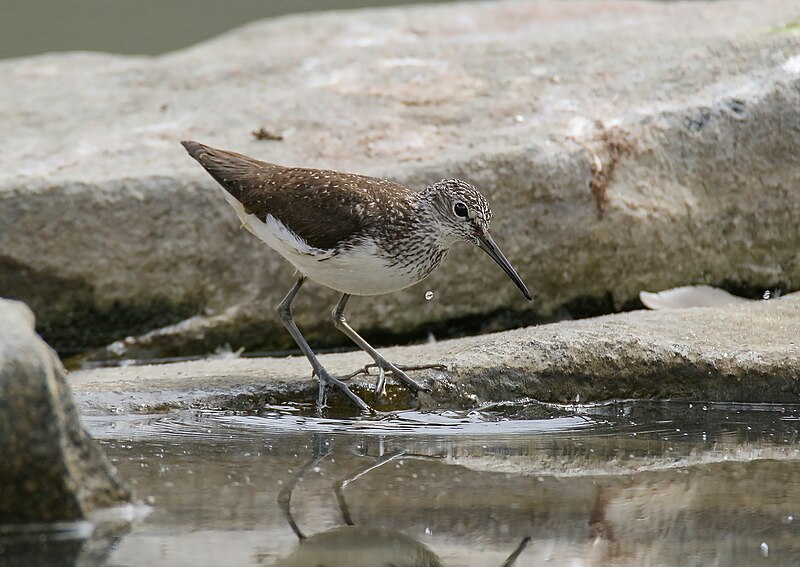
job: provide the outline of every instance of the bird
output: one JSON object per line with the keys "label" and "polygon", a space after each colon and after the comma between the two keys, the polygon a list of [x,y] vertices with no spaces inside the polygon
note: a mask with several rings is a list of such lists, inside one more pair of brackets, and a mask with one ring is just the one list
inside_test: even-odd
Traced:
{"label": "bird", "polygon": [[226,200],[234,209],[243,227],[291,263],[297,270],[295,283],[277,308],[280,319],[310,364],[319,381],[318,412],[325,406],[327,386],[335,386],[363,412],[374,413],[373,409],[350,389],[344,381],[360,372],[341,378],[335,377],[323,367],[293,320],[291,303],[305,282],[310,280],[339,292],[341,296],[331,314],[335,326],[373,359],[372,367],[379,369],[374,397],[379,398],[384,388],[386,372],[415,392],[429,390],[407,375],[408,371],[442,366],[438,365],[403,366],[388,361],[355,331],[346,320],[344,311],[351,296],[372,296],[390,293],[414,285],[428,276],[441,264],[453,244],[464,241],[478,246],[498,264],[530,302],[532,296],[522,279],[492,238],[489,231],[492,211],[487,200],[473,185],[458,179],[443,179],[417,191],[386,179],[322,169],[282,166],[185,139],[181,144],[221,187]]}

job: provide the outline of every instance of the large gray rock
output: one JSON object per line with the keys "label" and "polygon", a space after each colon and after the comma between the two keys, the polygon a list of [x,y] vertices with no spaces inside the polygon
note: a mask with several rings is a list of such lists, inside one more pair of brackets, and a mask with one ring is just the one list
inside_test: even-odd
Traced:
{"label": "large gray rock", "polygon": [[[406,408],[420,403],[425,407],[470,407],[480,403],[532,398],[543,401],[564,403],[641,398],[682,398],[713,401],[766,403],[797,402],[800,397],[800,293],[775,300],[743,303],[726,307],[655,311],[640,311],[558,323],[417,346],[388,348],[382,352],[390,360],[405,364],[442,363],[448,370],[413,373],[432,387],[432,393],[414,401],[404,388],[394,386],[381,409]],[[114,408],[212,407],[255,411],[267,403],[298,402],[314,403],[317,386],[305,357],[280,359],[225,359],[77,371],[69,375],[81,407],[105,411]],[[320,360],[333,375],[347,375],[371,360],[362,352],[321,355]],[[371,386],[376,377],[354,379],[354,388],[372,404]],[[341,396],[331,396],[332,405],[341,404],[351,413],[355,411]]]}
{"label": "large gray rock", "polygon": [[0,299],[0,456],[0,524],[63,521],[82,519],[91,509],[127,501],[129,494],[118,478],[116,472],[82,426],[60,362],[53,351],[33,332],[34,318],[32,313],[23,303]]}
{"label": "large gray rock", "polygon": [[[75,52],[0,62],[0,268],[0,292],[27,299],[42,319],[43,328],[64,347],[99,343],[173,323],[194,314],[215,315],[232,308],[236,316],[211,320],[213,342],[275,347],[290,345],[272,310],[291,283],[293,268],[243,230],[212,180],[186,155],[177,140],[189,137],[284,164],[325,167],[390,177],[417,187],[450,175],[467,178],[487,193],[495,208],[494,235],[539,299],[528,307],[503,273],[478,251],[463,247],[426,283],[384,298],[352,302],[351,319],[365,327],[393,333],[415,333],[432,323],[514,310],[518,322],[589,302],[609,309],[634,299],[639,291],[695,283],[794,288],[800,284],[800,35],[796,33],[800,4],[776,0],[677,3],[609,2],[492,2],[307,15],[258,22],[189,49],[152,59]],[[319,340],[331,341],[333,327],[320,325],[335,297],[327,291],[309,285],[295,305],[300,327],[316,327]],[[283,136],[282,141],[259,141],[250,133],[262,126]],[[164,332],[168,344],[179,351],[193,348]],[[194,349],[209,348],[201,331]],[[436,300],[424,301],[426,290],[436,291]]]}

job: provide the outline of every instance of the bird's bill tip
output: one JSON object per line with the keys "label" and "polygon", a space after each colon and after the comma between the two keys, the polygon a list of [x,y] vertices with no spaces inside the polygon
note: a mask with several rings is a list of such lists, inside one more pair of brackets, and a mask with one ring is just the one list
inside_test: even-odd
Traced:
{"label": "bird's bill tip", "polygon": [[478,236],[478,246],[492,258],[504,271],[521,291],[523,295],[528,301],[532,301],[533,297],[519,275],[498,247],[489,234]]}

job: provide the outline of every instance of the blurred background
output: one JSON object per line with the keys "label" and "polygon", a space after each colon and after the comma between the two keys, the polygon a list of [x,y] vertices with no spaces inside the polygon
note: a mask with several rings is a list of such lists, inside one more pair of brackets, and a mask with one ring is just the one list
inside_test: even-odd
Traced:
{"label": "blurred background", "polygon": [[424,3],[418,0],[201,0],[141,0],[133,2],[125,0],[1,0],[0,5],[0,59],[33,55],[55,51],[87,50],[126,54],[154,55],[189,46],[253,20],[304,12],[415,4]]}

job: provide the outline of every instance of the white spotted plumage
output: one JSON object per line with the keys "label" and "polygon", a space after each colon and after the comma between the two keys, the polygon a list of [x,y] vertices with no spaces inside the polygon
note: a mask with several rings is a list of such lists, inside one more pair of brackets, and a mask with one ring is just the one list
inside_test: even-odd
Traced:
{"label": "white spotted plumage", "polygon": [[370,239],[342,251],[324,250],[312,247],[272,215],[267,215],[266,222],[260,220],[255,215],[246,213],[242,204],[226,191],[222,190],[226,199],[236,212],[244,228],[253,234],[277,252],[288,261],[303,275],[318,283],[343,293],[354,295],[379,295],[403,289],[416,283],[421,279],[418,270],[392,264]]}
{"label": "white spotted plumage", "polygon": [[192,142],[184,142],[187,149],[220,183],[224,195],[245,228],[288,260],[302,275],[327,287],[352,295],[379,295],[406,288],[425,278],[439,266],[454,242],[464,241],[479,245],[496,260],[529,299],[529,292],[488,235],[492,213],[488,202],[472,185],[457,179],[444,179],[417,192],[387,180],[325,170],[286,168]]}

